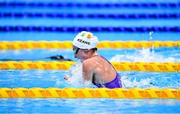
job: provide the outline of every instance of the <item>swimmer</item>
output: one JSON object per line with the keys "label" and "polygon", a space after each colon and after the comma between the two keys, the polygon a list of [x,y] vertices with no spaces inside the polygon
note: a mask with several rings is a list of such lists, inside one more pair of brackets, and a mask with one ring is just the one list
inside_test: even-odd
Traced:
{"label": "swimmer", "polygon": [[[106,59],[97,53],[97,48],[98,38],[91,33],[90,32],[82,31],[74,38],[73,43],[73,49],[75,58],[76,58],[80,59],[82,63],[83,77],[84,83],[89,81],[93,84],[99,88],[120,88],[122,87],[120,77],[119,75],[111,63]],[[69,76],[65,76],[64,79],[68,81],[72,80],[71,79]]]}
{"label": "swimmer", "polygon": [[[41,59],[47,59],[61,61],[73,61],[71,59],[67,58],[65,58],[61,55],[57,55],[48,57],[44,58]],[[25,59],[9,59],[5,58],[7,59],[0,59],[0,61],[28,61],[37,60],[41,60],[39,59],[29,59],[31,60]]]}
{"label": "swimmer", "polygon": [[71,59],[67,58],[65,58],[61,55],[57,55],[48,57],[46,57],[52,60],[65,61],[73,61]]}

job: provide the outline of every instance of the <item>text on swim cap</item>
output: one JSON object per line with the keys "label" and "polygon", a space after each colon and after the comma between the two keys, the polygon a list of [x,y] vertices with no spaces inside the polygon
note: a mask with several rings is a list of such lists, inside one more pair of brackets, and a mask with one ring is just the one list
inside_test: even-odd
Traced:
{"label": "text on swim cap", "polygon": [[90,45],[90,42],[85,41],[81,39],[77,39],[77,41],[78,41],[85,44]]}

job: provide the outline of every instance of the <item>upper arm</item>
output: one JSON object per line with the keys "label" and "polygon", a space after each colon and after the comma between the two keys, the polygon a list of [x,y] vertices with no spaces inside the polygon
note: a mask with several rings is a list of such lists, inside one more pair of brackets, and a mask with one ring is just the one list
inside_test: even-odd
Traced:
{"label": "upper arm", "polygon": [[93,72],[92,67],[93,67],[91,63],[87,61],[88,62],[84,62],[83,65],[83,79],[86,81],[91,81],[92,79]]}

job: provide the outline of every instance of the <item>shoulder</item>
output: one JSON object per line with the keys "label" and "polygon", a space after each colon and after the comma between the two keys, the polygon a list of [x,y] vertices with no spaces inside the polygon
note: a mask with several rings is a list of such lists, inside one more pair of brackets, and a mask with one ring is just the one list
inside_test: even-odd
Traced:
{"label": "shoulder", "polygon": [[83,68],[87,69],[91,70],[89,69],[95,68],[96,64],[96,60],[93,58],[89,58],[91,59],[88,59],[84,61],[83,60],[82,66],[83,64]]}
{"label": "shoulder", "polygon": [[93,65],[97,62],[98,58],[97,57],[93,57],[88,59],[87,59],[83,61],[83,64],[86,65]]}
{"label": "shoulder", "polygon": [[84,61],[83,62],[83,66],[86,67],[93,65],[92,62],[93,64],[93,60],[92,59],[88,59]]}

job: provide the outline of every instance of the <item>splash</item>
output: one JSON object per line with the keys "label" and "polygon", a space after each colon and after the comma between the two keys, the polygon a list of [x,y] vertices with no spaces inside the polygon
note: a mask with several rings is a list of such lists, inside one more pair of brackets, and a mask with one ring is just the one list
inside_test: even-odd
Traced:
{"label": "splash", "polygon": [[[153,41],[153,37],[152,36],[154,32],[152,31],[150,32],[149,33],[149,41],[152,42]],[[154,53],[154,45],[152,45],[152,47],[150,49],[151,53]]]}
{"label": "splash", "polygon": [[75,65],[74,64],[68,72],[67,75],[69,75],[71,79],[72,80],[66,82],[71,86],[76,87],[91,87],[92,85],[90,81],[88,81],[84,82],[82,76],[83,78],[82,73],[83,75],[82,68],[82,63],[78,61]]}
{"label": "splash", "polygon": [[162,55],[155,53],[154,49],[152,52],[152,49],[148,48],[149,49],[141,49],[132,53],[124,55],[116,55],[109,60],[112,62],[175,62],[176,60],[175,58],[171,57],[166,57]]}
{"label": "splash", "polygon": [[[175,62],[175,59],[173,57],[169,57],[165,56],[155,53],[155,50],[153,44],[152,47],[145,49],[143,48],[137,51],[135,51],[135,53],[128,55],[117,55],[113,57],[110,61],[118,62],[123,61],[138,62]],[[149,33],[149,42],[152,42],[153,40],[153,34],[154,32],[152,31],[150,32]]]}
{"label": "splash", "polygon": [[[112,62],[146,62],[175,62],[180,61],[174,57],[166,57],[168,56],[166,55],[170,53],[166,52],[167,54],[157,53],[155,51],[154,46],[151,47],[146,49],[143,48],[139,50],[135,50],[134,53],[129,53],[125,55],[116,55],[109,60]],[[122,76],[121,75],[121,79],[123,86],[123,87],[128,88],[141,88],[158,87],[162,87],[163,85],[163,83],[159,81],[155,80],[158,78],[160,78],[164,81],[163,82],[167,81],[165,82],[170,83],[163,78],[159,76],[159,74],[155,74],[153,78],[153,72],[148,78],[146,73],[143,73],[143,75],[139,74],[141,73],[136,73],[136,75],[132,75],[127,73],[126,74],[120,73]],[[149,42],[152,42],[153,40],[153,36],[152,38],[153,32],[150,32],[149,35]],[[161,84],[155,84],[159,82]],[[159,85],[161,86],[156,86]],[[155,78],[156,76],[156,79]]]}
{"label": "splash", "polygon": [[144,88],[155,87],[152,82],[152,79],[150,78],[143,79],[137,80],[136,78],[132,80],[133,79],[130,79],[127,75],[123,75],[121,78],[122,84],[124,89],[125,88]]}
{"label": "splash", "polygon": [[[156,53],[155,52],[153,48],[149,49],[145,49],[137,50],[133,53],[125,55],[117,55],[113,57],[112,57],[110,61],[113,62],[119,62],[123,61],[124,63],[124,61],[131,62],[175,62],[176,60],[175,58],[171,57],[166,57],[160,54]],[[158,80],[154,80],[151,76],[149,77],[145,77],[146,73],[145,72],[143,76],[139,76],[136,72],[136,75],[130,76],[129,74],[125,75],[123,74],[121,78],[122,82],[124,86],[122,87],[129,88],[141,88],[158,87],[156,86],[152,83],[157,81]],[[137,78],[131,78],[133,77],[137,77],[139,78],[137,81]]]}

